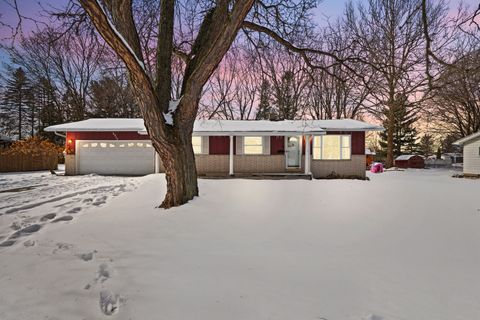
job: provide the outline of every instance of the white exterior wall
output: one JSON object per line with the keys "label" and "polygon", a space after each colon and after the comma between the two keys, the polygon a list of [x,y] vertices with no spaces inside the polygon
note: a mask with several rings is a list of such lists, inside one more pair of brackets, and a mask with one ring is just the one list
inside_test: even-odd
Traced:
{"label": "white exterior wall", "polygon": [[469,142],[464,145],[464,158],[463,171],[465,175],[480,175],[480,138]]}

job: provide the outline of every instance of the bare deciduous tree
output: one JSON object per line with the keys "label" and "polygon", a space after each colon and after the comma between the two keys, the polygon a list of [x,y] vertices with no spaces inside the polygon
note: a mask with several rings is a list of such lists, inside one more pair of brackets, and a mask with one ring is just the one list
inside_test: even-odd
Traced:
{"label": "bare deciduous tree", "polygon": [[458,137],[463,137],[480,131],[480,49],[477,44],[477,48],[472,48],[468,55],[458,54],[463,57],[444,70],[437,80],[431,105],[431,110],[432,118],[437,122],[438,128],[445,133],[452,134]]}
{"label": "bare deciduous tree", "polygon": [[72,35],[67,37],[61,36],[53,29],[45,28],[38,32],[34,32],[30,37],[22,38],[17,47],[9,49],[9,53],[14,64],[22,66],[31,76],[36,81],[47,81],[50,87],[55,87],[57,94],[54,101],[66,119],[71,120],[83,120],[86,114],[87,101],[90,83],[100,69],[100,65],[105,64],[105,58],[108,54],[105,47],[97,43],[94,39],[84,34]]}
{"label": "bare deciduous tree", "polygon": [[[387,152],[386,167],[393,166],[394,144],[393,139],[394,135],[395,107],[398,103],[397,97],[407,97],[409,106],[413,108],[419,108],[419,100],[425,97],[426,83],[424,68],[425,63],[424,50],[424,38],[421,17],[418,0],[369,0],[366,5],[360,3],[356,9],[351,2],[347,8],[346,26],[355,37],[363,59],[370,65],[371,85],[376,89],[370,91],[369,99],[372,105],[377,107],[374,114],[380,118],[385,114],[390,124],[387,128]],[[432,25],[437,24],[445,8],[440,4],[428,6],[428,14]]]}
{"label": "bare deciduous tree", "polygon": [[[167,193],[161,206],[166,208],[183,204],[198,194],[197,177],[191,139],[192,131],[204,85],[213,73],[227,52],[241,27],[245,25],[245,20],[255,3],[254,13],[251,17],[258,22],[263,21],[275,28],[281,29],[282,33],[291,32],[302,26],[302,21],[307,20],[307,11],[316,3],[312,0],[297,1],[273,1],[264,2],[249,0],[203,2],[205,13],[199,18],[200,24],[194,38],[184,39],[186,44],[184,51],[176,48],[178,43],[184,44],[182,40],[175,40],[175,0],[162,0],[158,11],[159,21],[154,54],[155,58],[155,68],[152,76],[145,64],[145,52],[143,52],[131,0],[104,0],[105,7],[98,1],[80,0],[81,5],[102,37],[125,63],[150,137],[156,150],[159,154],[165,168],[167,181]],[[171,102],[172,82],[172,57],[174,53],[183,59],[185,65],[180,93],[181,97],[178,101]],[[170,122],[167,115],[171,115],[174,121]],[[282,13],[289,13],[286,20]],[[284,23],[289,19],[291,23]]]}

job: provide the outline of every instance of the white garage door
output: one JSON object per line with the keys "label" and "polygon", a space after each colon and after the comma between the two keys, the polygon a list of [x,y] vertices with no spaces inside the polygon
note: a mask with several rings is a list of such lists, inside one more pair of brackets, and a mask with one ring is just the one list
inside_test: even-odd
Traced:
{"label": "white garage door", "polygon": [[154,173],[155,153],[154,149],[149,141],[140,140],[130,141],[107,141],[103,140],[91,141],[85,141],[77,140],[76,164],[78,174],[86,174],[93,173],[109,175],[141,175]]}

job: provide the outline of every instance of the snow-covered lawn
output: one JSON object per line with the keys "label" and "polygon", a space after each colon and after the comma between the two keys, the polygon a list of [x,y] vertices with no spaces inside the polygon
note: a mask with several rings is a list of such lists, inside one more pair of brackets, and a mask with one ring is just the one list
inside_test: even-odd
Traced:
{"label": "snow-covered lawn", "polygon": [[[54,209],[58,217],[77,207],[83,208],[72,221],[55,223],[43,222],[38,232],[18,237],[15,244],[0,249],[0,319],[158,319],[181,320],[188,319],[229,320],[260,319],[397,320],[480,320],[480,180],[450,178],[451,172],[438,170],[413,170],[372,175],[371,181],[325,180],[308,181],[302,180],[199,180],[201,197],[182,207],[166,211],[154,208],[161,200],[165,189],[163,175],[153,175],[140,178],[68,177],[47,176],[37,181],[48,186],[14,193],[0,193],[1,208],[0,226],[3,236],[14,218],[29,223],[22,215],[38,218]],[[73,192],[78,194],[56,202],[62,206],[50,202],[24,209],[29,204],[38,204]],[[110,198],[101,206],[83,204],[104,196]],[[21,175],[4,175],[1,179],[21,180]],[[26,240],[36,241],[32,247],[23,245]],[[5,212],[23,206],[21,210]]]}
{"label": "snow-covered lawn", "polygon": [[23,238],[18,236],[36,232],[52,223],[58,223],[72,220],[89,209],[103,206],[113,198],[127,191],[135,190],[140,178],[125,177],[99,176],[95,175],[68,177],[54,175],[49,172],[26,172],[24,173],[6,173],[0,174],[0,247],[7,246],[17,242]]}

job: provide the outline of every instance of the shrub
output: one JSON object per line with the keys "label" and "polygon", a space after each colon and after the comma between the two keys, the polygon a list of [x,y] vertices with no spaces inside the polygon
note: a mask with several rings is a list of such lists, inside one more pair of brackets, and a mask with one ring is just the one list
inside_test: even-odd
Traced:
{"label": "shrub", "polygon": [[44,140],[38,137],[31,137],[24,140],[19,140],[12,144],[9,148],[2,152],[2,154],[9,155],[23,154],[26,155],[36,155],[44,153],[50,153],[61,154],[63,150],[63,147],[57,145],[47,140]]}

